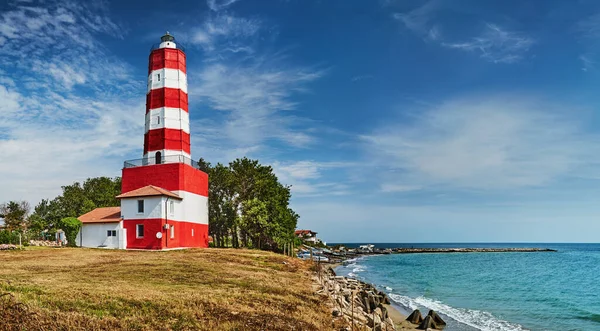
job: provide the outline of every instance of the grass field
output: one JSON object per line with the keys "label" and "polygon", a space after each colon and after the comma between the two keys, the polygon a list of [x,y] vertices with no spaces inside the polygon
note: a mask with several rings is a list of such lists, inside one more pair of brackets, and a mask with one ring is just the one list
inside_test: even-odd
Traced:
{"label": "grass field", "polygon": [[0,295],[5,294],[0,299],[0,330],[44,329],[49,330],[77,329],[94,330],[114,329],[144,330],[331,330],[331,317],[322,299],[312,293],[309,265],[301,261],[262,251],[225,249],[206,249],[160,252],[104,250],[96,249],[45,248],[20,251],[0,252]]}

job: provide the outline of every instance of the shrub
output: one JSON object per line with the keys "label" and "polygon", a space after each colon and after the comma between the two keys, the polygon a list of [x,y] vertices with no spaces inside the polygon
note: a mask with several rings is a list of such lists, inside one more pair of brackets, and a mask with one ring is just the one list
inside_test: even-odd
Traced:
{"label": "shrub", "polygon": [[19,240],[19,234],[16,232],[11,232],[7,230],[0,230],[0,244],[18,244]]}
{"label": "shrub", "polygon": [[64,231],[68,246],[72,247],[76,247],[76,237],[81,227],[82,223],[76,218],[72,217],[68,217],[60,220],[58,227]]}

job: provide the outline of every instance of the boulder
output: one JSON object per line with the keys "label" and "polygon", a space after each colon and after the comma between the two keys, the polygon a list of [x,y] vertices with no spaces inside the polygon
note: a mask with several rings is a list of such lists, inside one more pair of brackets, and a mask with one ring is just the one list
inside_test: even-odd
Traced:
{"label": "boulder", "polygon": [[388,296],[384,293],[382,293],[382,302],[385,304],[391,304],[391,302]]}
{"label": "boulder", "polygon": [[420,324],[423,322],[423,318],[419,310],[417,309],[416,309],[408,316],[406,320],[411,323],[414,324]]}
{"label": "boulder", "polygon": [[382,304],[384,303],[380,303],[377,308],[376,311],[376,312],[379,311],[379,313],[382,318],[383,319],[387,319],[388,315],[388,311],[386,307]]}
{"label": "boulder", "polygon": [[430,310],[428,314],[429,317],[430,315],[433,319],[434,323],[438,326],[446,326],[446,324],[443,320],[434,310]]}
{"label": "boulder", "polygon": [[435,323],[432,316],[428,315],[429,316],[426,316],[422,323],[417,327],[417,329],[422,330],[426,330],[430,328],[437,329],[438,329],[438,327]]}

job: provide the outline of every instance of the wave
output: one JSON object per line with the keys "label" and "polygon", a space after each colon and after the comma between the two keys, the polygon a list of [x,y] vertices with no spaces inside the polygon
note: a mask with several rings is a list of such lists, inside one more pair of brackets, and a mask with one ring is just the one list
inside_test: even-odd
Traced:
{"label": "wave", "polygon": [[452,307],[441,302],[421,296],[413,299],[409,297],[396,294],[389,294],[390,298],[397,303],[410,309],[411,311],[420,307],[431,309],[458,322],[472,327],[482,331],[523,331],[527,330],[523,326],[496,318],[491,313],[483,311]]}
{"label": "wave", "polygon": [[353,273],[364,272],[366,268],[366,267],[361,265],[355,264],[350,265],[353,267],[352,272]]}

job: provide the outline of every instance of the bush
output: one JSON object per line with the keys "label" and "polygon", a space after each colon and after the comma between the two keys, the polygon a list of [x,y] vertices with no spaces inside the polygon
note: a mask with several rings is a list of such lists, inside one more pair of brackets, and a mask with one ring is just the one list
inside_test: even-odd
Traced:
{"label": "bush", "polygon": [[10,232],[7,230],[0,230],[0,244],[18,244],[19,240],[19,234],[16,232]]}
{"label": "bush", "polygon": [[82,223],[76,218],[72,217],[68,217],[60,220],[58,227],[64,231],[68,247],[76,247],[76,237],[81,227]]}

